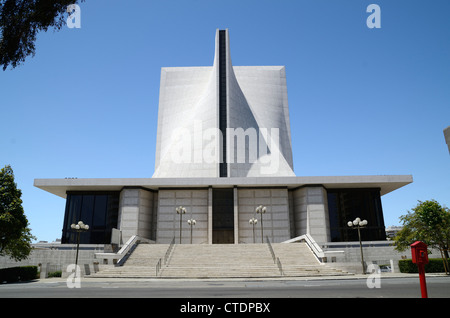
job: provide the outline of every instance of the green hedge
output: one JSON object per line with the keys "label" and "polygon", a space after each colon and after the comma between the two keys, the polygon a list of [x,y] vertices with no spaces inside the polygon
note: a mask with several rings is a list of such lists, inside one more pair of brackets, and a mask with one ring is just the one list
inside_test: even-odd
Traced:
{"label": "green hedge", "polygon": [[[429,263],[425,265],[425,272],[428,273],[436,273],[445,272],[442,258],[429,258]],[[400,272],[405,273],[418,273],[418,269],[417,264],[412,263],[412,259],[407,259],[403,260],[399,260],[399,266]]]}
{"label": "green hedge", "polygon": [[25,281],[32,280],[37,278],[38,269],[37,266],[22,266],[20,267],[15,267],[0,269],[0,283],[2,283],[6,281],[8,283],[19,281]]}
{"label": "green hedge", "polygon": [[56,271],[52,272],[48,272],[47,276],[49,277],[47,278],[62,277],[62,271]]}

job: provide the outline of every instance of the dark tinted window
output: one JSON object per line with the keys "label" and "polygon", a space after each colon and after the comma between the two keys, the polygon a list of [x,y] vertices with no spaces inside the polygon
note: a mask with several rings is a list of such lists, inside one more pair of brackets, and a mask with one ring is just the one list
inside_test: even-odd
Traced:
{"label": "dark tinted window", "polygon": [[227,97],[226,93],[227,89],[226,84],[226,30],[219,30],[219,128],[222,133],[221,156],[221,161],[219,165],[219,177],[227,177],[227,163],[226,159],[227,155],[227,151],[226,147],[227,143],[226,135],[227,121]]}
{"label": "dark tinted window", "polygon": [[77,233],[71,229],[71,224],[76,224],[80,220],[89,225],[89,231],[83,232],[80,236],[80,243],[87,244],[106,244],[110,243],[112,228],[116,228],[117,226],[119,199],[119,192],[67,192],[66,208],[63,228],[62,243],[76,243],[77,237]]}
{"label": "dark tinted window", "polygon": [[386,240],[385,229],[379,189],[328,189],[328,204],[331,240],[332,242],[346,241],[358,241],[358,235],[357,231],[348,227],[347,223],[358,217],[362,220],[367,220],[368,224],[365,228],[361,230],[361,236],[362,240]]}
{"label": "dark tinted window", "polygon": [[234,200],[233,189],[213,189],[213,244],[221,243],[230,244],[234,243]]}

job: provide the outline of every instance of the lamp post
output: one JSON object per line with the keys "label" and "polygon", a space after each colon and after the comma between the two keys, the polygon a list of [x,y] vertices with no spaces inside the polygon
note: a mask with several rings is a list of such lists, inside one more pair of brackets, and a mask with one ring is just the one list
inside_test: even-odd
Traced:
{"label": "lamp post", "polygon": [[360,229],[365,227],[368,223],[367,220],[360,221],[362,220],[358,217],[353,221],[349,221],[347,224],[350,228],[357,229],[358,231],[358,235],[360,246],[361,262],[362,266],[363,274],[365,274],[365,267],[363,255],[362,242],[361,240]]}
{"label": "lamp post", "polygon": [[196,220],[195,220],[191,218],[191,220],[190,218],[187,222],[190,226],[190,244],[192,244],[193,232],[193,227],[196,223]]}
{"label": "lamp post", "polygon": [[182,215],[186,213],[186,208],[185,208],[181,206],[180,206],[176,208],[176,213],[180,215],[180,236],[179,241],[181,245],[182,233]]}
{"label": "lamp post", "polygon": [[89,225],[85,224],[81,221],[80,221],[76,224],[71,224],[71,228],[76,232],[77,232],[77,248],[76,252],[75,271],[75,275],[76,277],[78,258],[79,251],[80,235],[81,233],[86,231],[89,230]]}
{"label": "lamp post", "polygon": [[261,237],[262,243],[264,243],[263,238],[263,215],[266,211],[268,209],[264,206],[261,205],[256,208],[256,213],[261,214]]}
{"label": "lamp post", "polygon": [[252,226],[253,234],[253,243],[255,243],[255,225],[256,225],[258,220],[257,219],[253,217],[253,218],[250,219],[249,222]]}

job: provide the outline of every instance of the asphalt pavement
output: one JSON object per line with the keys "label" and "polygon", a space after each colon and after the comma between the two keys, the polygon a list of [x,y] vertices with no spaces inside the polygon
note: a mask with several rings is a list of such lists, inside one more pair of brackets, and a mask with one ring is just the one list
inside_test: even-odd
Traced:
{"label": "asphalt pavement", "polygon": [[[363,310],[367,313],[377,312],[392,315],[395,311],[402,314],[409,310],[413,314],[417,301],[421,296],[419,278],[418,274],[404,274],[382,273],[378,275],[362,275],[262,279],[258,278],[238,279],[140,279],[82,278],[78,281],[56,278],[42,279],[26,282],[0,284],[0,303],[4,307],[13,306],[24,315],[33,315],[42,309],[49,310],[49,314],[60,315],[63,308],[71,312],[81,311],[92,315],[113,316],[155,312],[164,313],[171,317],[176,314],[227,315],[231,313],[274,314],[278,317],[288,311],[303,314],[312,308],[323,316],[334,315],[337,311],[349,309],[356,312]],[[429,298],[446,302],[445,298],[450,298],[450,277],[442,274],[427,274],[426,279]],[[436,309],[441,305],[435,302]]]}
{"label": "asphalt pavement", "polygon": [[[382,273],[378,275],[363,275],[285,278],[262,279],[258,278],[236,279],[146,279],[82,278],[75,280],[60,278],[39,279],[34,281],[5,284],[0,284],[0,298],[117,298],[266,298],[417,298],[421,298],[419,278],[417,274],[406,274]],[[427,274],[427,288],[429,297],[442,298],[450,298],[450,277],[442,274]]]}

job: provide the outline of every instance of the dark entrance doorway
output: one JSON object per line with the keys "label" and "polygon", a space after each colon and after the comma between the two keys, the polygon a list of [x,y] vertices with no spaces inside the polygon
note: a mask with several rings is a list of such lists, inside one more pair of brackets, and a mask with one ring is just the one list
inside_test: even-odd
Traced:
{"label": "dark entrance doorway", "polygon": [[213,244],[234,244],[234,202],[233,189],[213,189],[213,198],[212,202],[213,208],[213,233],[212,238]]}

